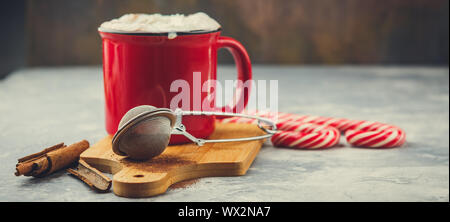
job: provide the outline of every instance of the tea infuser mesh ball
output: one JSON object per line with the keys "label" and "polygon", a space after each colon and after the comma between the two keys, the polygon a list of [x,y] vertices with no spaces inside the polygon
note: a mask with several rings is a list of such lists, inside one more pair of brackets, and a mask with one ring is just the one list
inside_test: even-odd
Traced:
{"label": "tea infuser mesh ball", "polygon": [[140,105],[142,106],[137,106],[131,109],[124,115],[119,123],[118,127],[119,129],[123,127],[123,125],[129,121],[142,113],[152,111],[156,109],[156,107],[148,105]]}
{"label": "tea infuser mesh ball", "polygon": [[[178,134],[183,135],[201,147],[204,143],[221,142],[247,141],[263,139],[271,137],[276,131],[276,126],[274,122],[265,118],[244,114],[201,111],[183,111],[179,109],[174,111],[164,108],[156,108],[152,106],[142,105],[129,110],[122,118],[119,124],[118,129],[112,140],[112,148],[115,153],[122,156],[127,156],[132,159],[139,160],[146,160],[161,154],[165,149],[169,142],[171,134]],[[225,139],[206,139],[196,138],[187,132],[181,120],[183,115],[205,115],[224,116],[231,117],[236,116],[246,118],[258,119],[258,127],[267,134],[259,136],[241,138]],[[262,123],[266,123],[270,128],[262,125]]]}
{"label": "tea infuser mesh ball", "polygon": [[157,109],[152,106],[139,106],[130,110],[125,114],[120,122],[118,131],[113,139],[113,150],[117,155],[127,156],[132,159],[139,160],[149,159],[162,153],[165,149],[169,142],[173,124],[175,123],[175,116],[166,110]]}

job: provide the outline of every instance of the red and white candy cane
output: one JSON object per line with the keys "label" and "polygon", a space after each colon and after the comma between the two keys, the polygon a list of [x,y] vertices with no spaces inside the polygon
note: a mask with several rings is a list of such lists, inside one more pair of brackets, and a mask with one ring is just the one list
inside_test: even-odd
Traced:
{"label": "red and white candy cane", "polygon": [[339,143],[340,137],[340,132],[336,128],[308,123],[300,124],[293,122],[285,122],[282,124],[277,122],[277,127],[279,131],[273,135],[271,139],[272,143],[276,146],[299,148],[315,149],[326,148],[332,147]]}
{"label": "red and white candy cane", "polygon": [[[276,146],[311,149],[326,148],[332,147],[339,142],[340,132],[344,134],[348,143],[356,147],[379,148],[388,148],[401,146],[405,143],[406,135],[404,131],[398,127],[377,122],[367,121],[350,120],[343,118],[335,118],[315,116],[302,115],[283,113],[260,113],[252,111],[248,113],[270,118],[277,115],[277,126],[279,130],[272,138],[272,143]],[[223,119],[222,122],[235,123],[255,123],[255,120],[246,119],[237,117]]]}
{"label": "red and white candy cane", "polygon": [[[332,147],[339,143],[340,137],[340,132],[336,128],[323,125],[319,125],[310,123],[304,123],[300,124],[297,122],[290,119],[287,121],[279,119],[276,123],[278,130],[272,137],[271,140],[274,145],[280,147],[287,147],[303,149],[319,149]],[[236,117],[231,117],[233,118],[222,119],[221,122],[230,123],[247,123],[256,124],[258,120]],[[246,114],[253,114],[268,118],[273,117],[273,113],[258,113],[252,112]],[[286,117],[291,114],[278,113],[279,118]]]}

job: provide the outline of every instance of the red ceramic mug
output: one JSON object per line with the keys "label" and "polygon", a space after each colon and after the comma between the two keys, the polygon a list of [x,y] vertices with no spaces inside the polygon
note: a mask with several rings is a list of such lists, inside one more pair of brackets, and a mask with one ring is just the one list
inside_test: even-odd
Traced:
{"label": "red ceramic mug", "polygon": [[[220,30],[209,32],[198,32],[178,33],[175,39],[169,39],[167,33],[116,33],[99,31],[103,44],[103,63],[106,123],[106,129],[109,134],[114,134],[123,115],[131,108],[141,105],[150,105],[160,108],[170,108],[171,99],[179,93],[170,91],[170,87],[174,80],[185,80],[190,84],[191,102],[194,95],[193,88],[193,72],[201,73],[201,85],[209,80],[216,80],[217,60],[217,49],[222,48],[227,48],[233,56],[237,67],[237,79],[245,82],[252,79],[251,63],[245,48],[237,41],[231,38],[220,36]],[[183,123],[189,133],[196,137],[207,138],[214,130],[214,116],[188,116],[183,118]],[[238,85],[236,89],[240,96],[235,104],[244,104],[244,106],[232,107],[232,112],[241,112],[248,102],[250,86]],[[171,136],[170,144],[189,142],[186,138],[180,135]],[[209,96],[209,92],[200,92],[201,102]],[[190,111],[199,109],[190,104]],[[209,97],[214,107],[214,99]],[[215,109],[225,111],[224,107]]]}

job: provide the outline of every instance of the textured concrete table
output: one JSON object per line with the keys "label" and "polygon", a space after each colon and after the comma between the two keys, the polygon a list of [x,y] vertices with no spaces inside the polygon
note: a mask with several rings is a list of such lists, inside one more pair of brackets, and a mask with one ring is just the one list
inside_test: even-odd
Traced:
{"label": "textured concrete table", "polygon": [[[262,149],[246,175],[241,177],[226,177],[204,178],[186,188],[169,190],[166,194],[151,198],[131,199],[117,197],[112,193],[96,194],[79,181],[62,172],[40,179],[13,176],[14,166],[18,158],[59,142],[71,143],[84,139],[94,143],[105,136],[103,106],[102,72],[100,67],[46,68],[27,69],[15,72],[0,83],[0,177],[0,201],[449,201],[449,68],[401,67],[298,67],[254,66],[255,79],[279,79],[279,110],[285,112],[373,120],[394,124],[403,128],[407,134],[408,145],[399,149],[377,150],[352,148],[347,145],[320,151],[306,151],[274,148],[268,142]],[[222,79],[234,79],[234,68],[230,66],[221,66],[218,71]]]}

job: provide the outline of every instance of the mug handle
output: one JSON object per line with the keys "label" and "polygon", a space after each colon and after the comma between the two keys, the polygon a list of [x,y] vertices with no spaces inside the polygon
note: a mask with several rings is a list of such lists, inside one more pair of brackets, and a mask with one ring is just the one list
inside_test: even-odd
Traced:
{"label": "mug handle", "polygon": [[[249,56],[247,52],[241,43],[234,39],[229,37],[219,36],[217,42],[218,48],[226,48],[232,55],[234,59],[237,69],[237,80],[241,80],[244,83],[252,79],[252,75],[251,62]],[[233,107],[226,106],[218,108],[217,109],[222,112],[229,112],[238,113],[242,112],[247,105],[249,99],[251,87],[251,81],[248,82],[248,87],[244,87],[245,84],[238,84],[234,95],[237,95],[232,99],[235,101]],[[216,118],[229,118],[227,117],[222,117],[216,116]]]}

